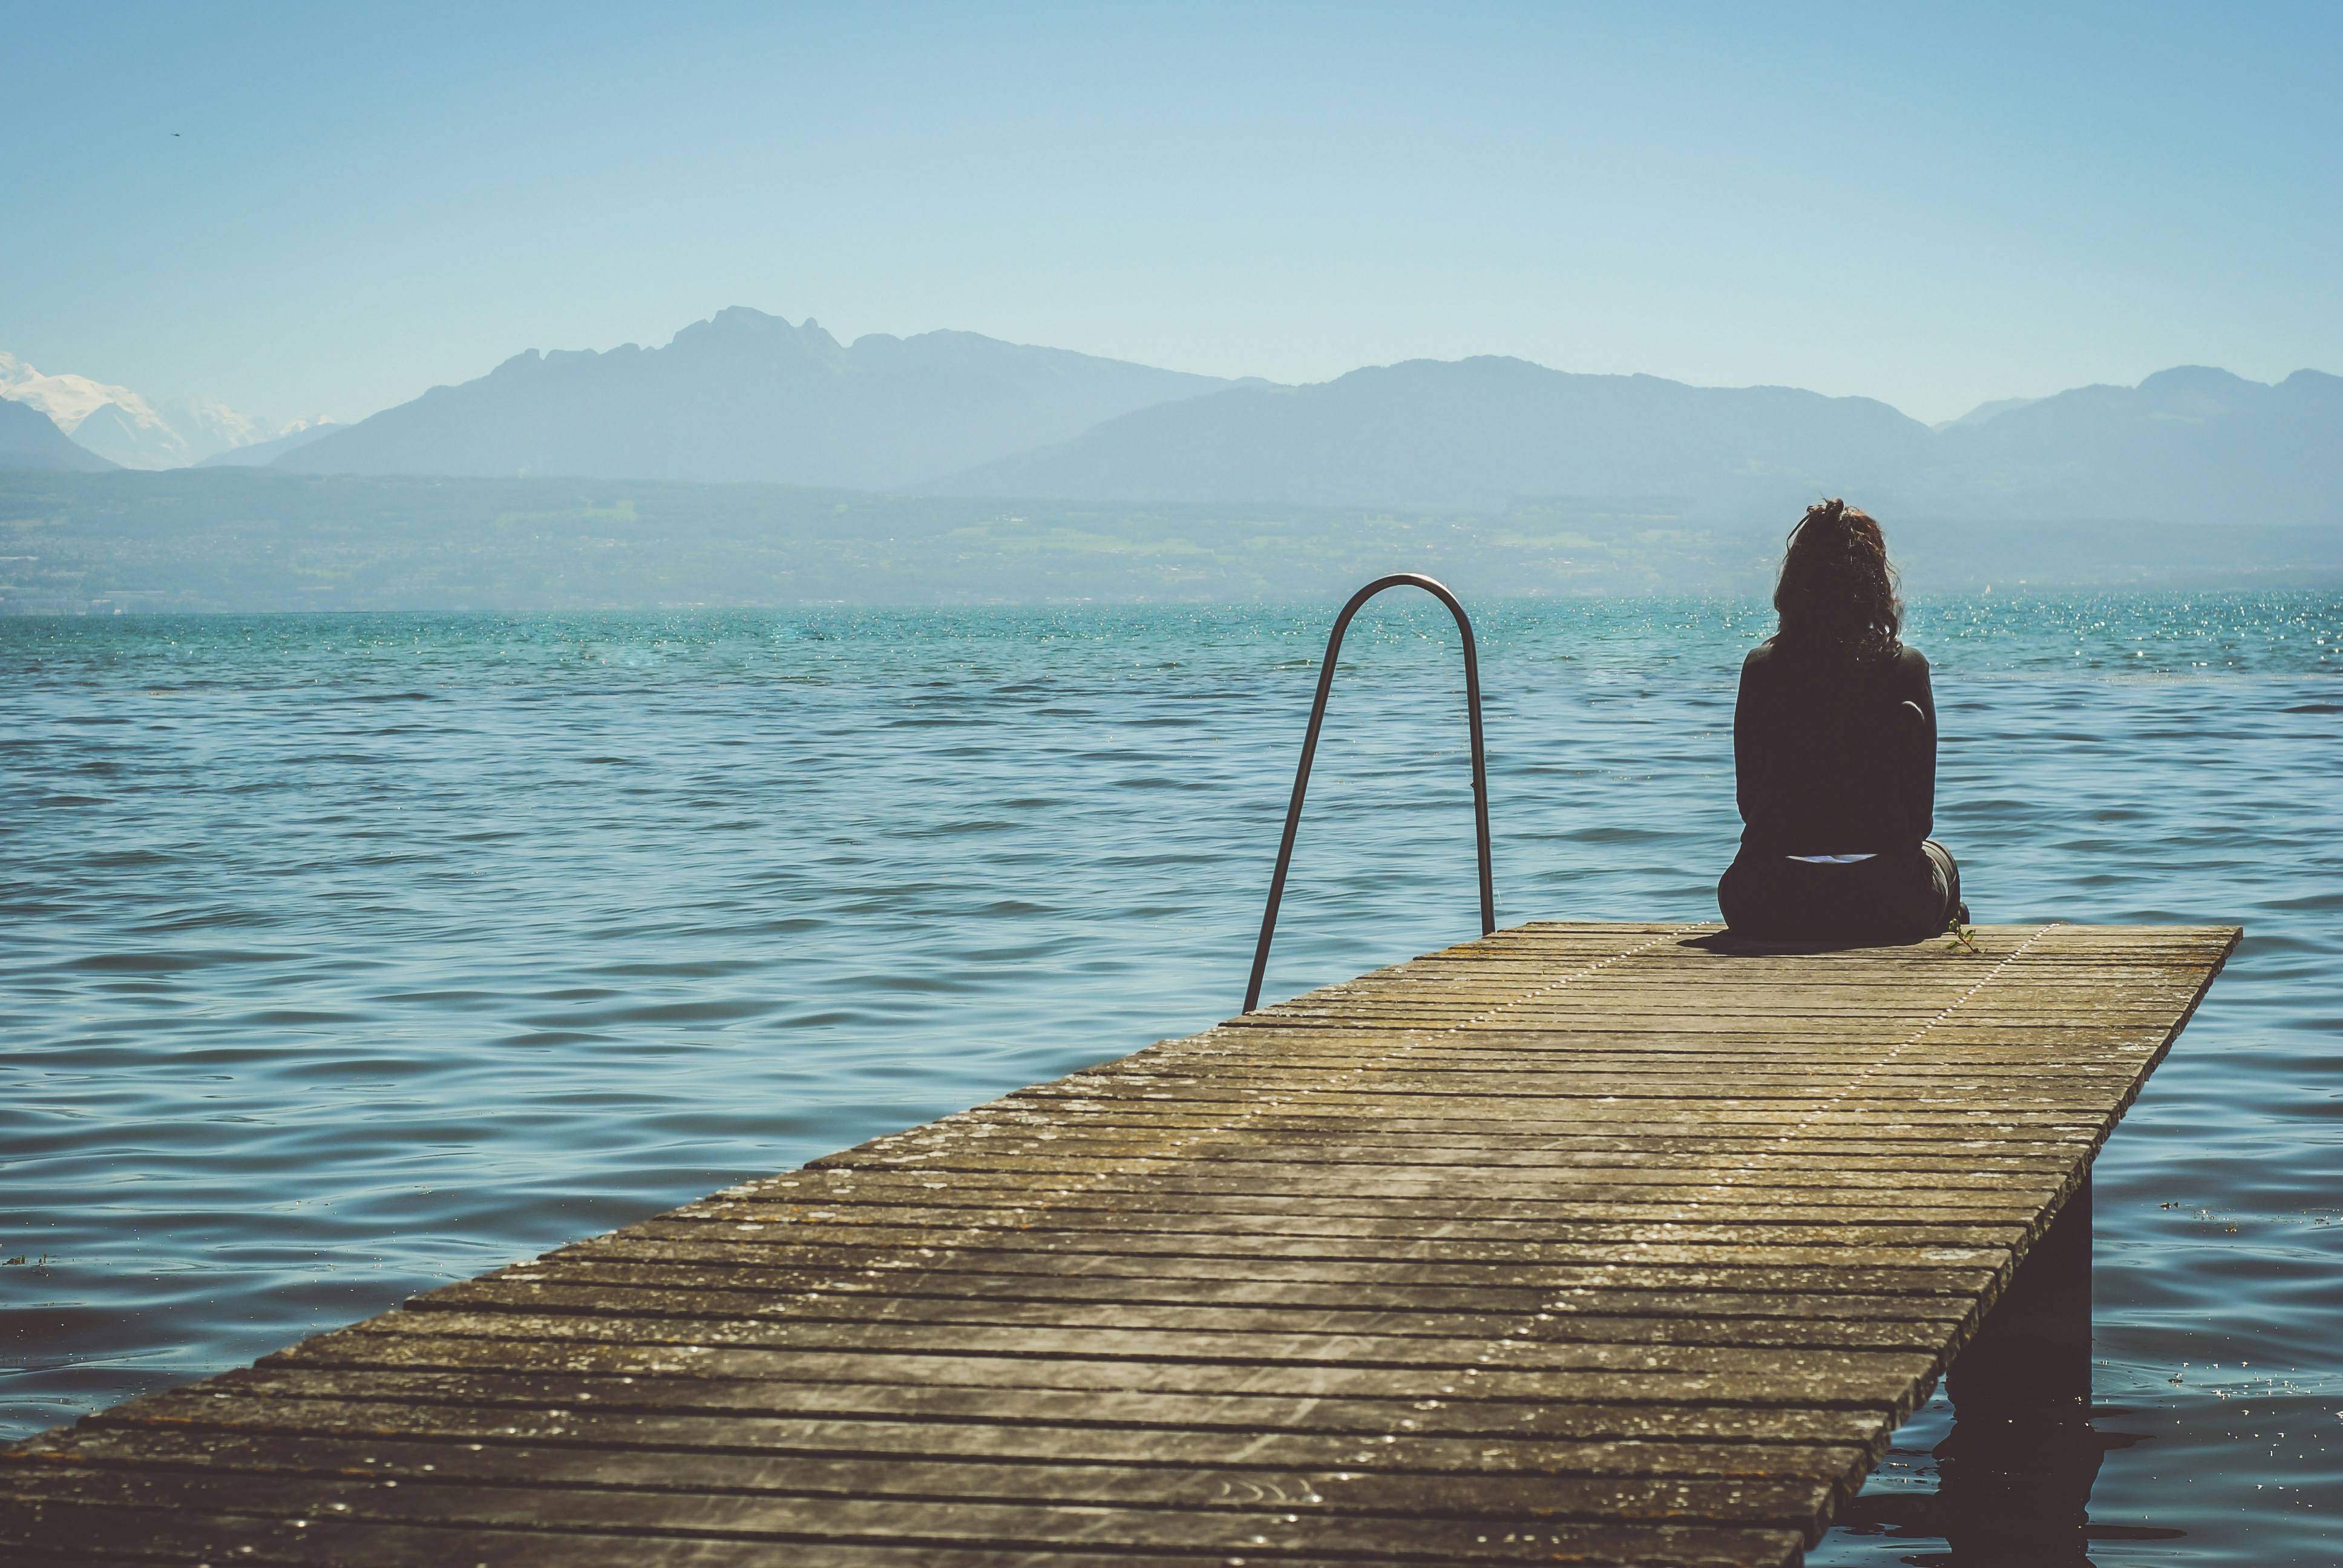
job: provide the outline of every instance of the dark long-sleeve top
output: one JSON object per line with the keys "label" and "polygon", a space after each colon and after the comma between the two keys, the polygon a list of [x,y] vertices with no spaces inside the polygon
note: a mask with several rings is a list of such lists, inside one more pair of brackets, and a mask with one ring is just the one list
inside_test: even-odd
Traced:
{"label": "dark long-sleeve top", "polygon": [[[1914,849],[1932,833],[1936,723],[1927,660],[1917,649],[1903,646],[1894,657],[1855,666],[1774,639],[1750,651],[1743,667],[1734,719],[1737,795],[1746,851],[1781,855],[1878,854]],[[1920,710],[1916,720],[1906,702]]]}

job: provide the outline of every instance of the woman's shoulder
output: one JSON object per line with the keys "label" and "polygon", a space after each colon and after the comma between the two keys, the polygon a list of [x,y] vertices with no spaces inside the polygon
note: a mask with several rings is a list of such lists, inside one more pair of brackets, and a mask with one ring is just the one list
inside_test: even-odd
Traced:
{"label": "woman's shoulder", "polygon": [[1745,656],[1742,668],[1744,677],[1797,674],[1795,678],[1851,679],[1876,678],[1883,675],[1892,683],[1900,685],[1915,680],[1926,681],[1932,667],[1923,652],[1908,643],[1898,643],[1894,653],[1883,662],[1875,660],[1851,665],[1845,662],[1817,664],[1817,655],[1783,643],[1777,635],[1754,646]]}

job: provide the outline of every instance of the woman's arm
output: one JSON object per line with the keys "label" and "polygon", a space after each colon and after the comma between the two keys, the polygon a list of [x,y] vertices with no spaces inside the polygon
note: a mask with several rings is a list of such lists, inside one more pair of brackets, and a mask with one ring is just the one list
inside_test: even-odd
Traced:
{"label": "woman's arm", "polygon": [[1924,722],[1922,737],[1914,749],[1899,790],[1906,819],[1917,839],[1933,838],[1933,808],[1935,792],[1937,722],[1928,661],[1917,649],[1906,648],[1899,662],[1903,699],[1918,707]]}
{"label": "woman's arm", "polygon": [[1737,689],[1733,730],[1736,786],[1736,804],[1745,828],[1754,828],[1763,811],[1763,787],[1766,773],[1763,754],[1764,738],[1767,731],[1759,689],[1763,686],[1762,668],[1766,649],[1762,646],[1745,658]]}

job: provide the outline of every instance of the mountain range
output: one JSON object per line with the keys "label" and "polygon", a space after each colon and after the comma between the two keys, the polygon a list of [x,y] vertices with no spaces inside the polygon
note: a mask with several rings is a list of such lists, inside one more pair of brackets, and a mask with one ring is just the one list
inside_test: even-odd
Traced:
{"label": "mountain range", "polygon": [[1871,495],[1927,460],[1935,435],[1884,403],[1780,387],[1703,388],[1649,376],[1569,375],[1514,358],[1483,357],[1453,362],[1416,361],[1355,371],[1323,385],[1242,387],[1123,416],[1068,442],[935,481],[930,489],[1048,498],[1389,506],[1412,508],[1489,508],[1519,498],[1670,496],[1704,514],[1745,504],[1775,510],[1823,490]]}
{"label": "mountain range", "polygon": [[1316,387],[1242,388],[1132,413],[1062,444],[939,480],[929,487],[956,493],[1091,500],[1253,502],[1483,508],[1529,498],[1670,496],[1704,519],[1772,515],[1827,492],[1921,516],[2343,522],[2343,378],[2305,369],[2273,387],[2207,367],[2171,368],[2130,387],[2091,386],[1929,428],[1878,401],[1775,387],[1701,388],[1655,377],[1568,375],[1515,359],[1484,358],[1367,368]]}
{"label": "mountain range", "polygon": [[293,473],[779,483],[910,495],[1021,498],[1088,503],[1481,509],[1551,502],[1634,510],[1644,501],[1699,523],[1765,522],[1824,493],[1916,518],[2343,523],[2343,377],[2303,369],[2273,387],[2200,366],[2163,370],[2133,387],[2088,386],[2041,398],[2000,398],[1932,428],[1876,400],[1776,387],[1700,387],[1650,376],[1575,375],[1499,356],[1373,367],[1308,387],[1217,378],[950,331],[839,341],[820,327],[736,307],[685,328],[662,347],[520,353],[478,379],[442,387],[353,425],[276,432],[213,405],[148,407],[124,388],[38,372],[0,355],[0,395],[44,407],[84,447],[131,466],[158,467],[159,426],[195,451],[181,427],[210,431],[206,466],[264,464]]}
{"label": "mountain range", "polygon": [[1773,517],[1825,492],[1933,517],[2251,518],[2267,522],[2343,521],[2343,378],[2304,370],[2274,387],[2201,367],[2166,370],[2132,387],[2090,387],[2037,399],[2004,398],[1934,429],[1880,402],[1775,387],[1702,388],[1654,377],[1575,375],[1501,357],[1369,367],[1311,387],[1224,381],[955,332],[864,337],[845,347],[822,329],[737,307],[687,328],[662,348],[519,355],[478,380],[443,388],[288,452],[275,466],[301,472],[756,480],[885,491],[1137,503],[1483,508],[1529,498],[1664,498],[1681,516],[1725,521]]}
{"label": "mountain range", "polygon": [[0,400],[37,410],[77,446],[116,466],[146,469],[165,469],[199,464],[331,424],[322,419],[297,419],[282,426],[240,413],[215,396],[201,395],[153,404],[131,389],[75,375],[46,375],[10,354],[0,351]]}
{"label": "mountain range", "polygon": [[475,382],[439,387],[278,459],[277,467],[306,472],[504,477],[539,475],[711,481],[756,481],[896,490],[1021,451],[1053,445],[1132,410],[1221,390],[1232,382],[1060,350],[1013,345],[966,332],[865,336],[844,347],[810,318],[801,325],[736,307],[682,330],[665,347],[519,354]]}

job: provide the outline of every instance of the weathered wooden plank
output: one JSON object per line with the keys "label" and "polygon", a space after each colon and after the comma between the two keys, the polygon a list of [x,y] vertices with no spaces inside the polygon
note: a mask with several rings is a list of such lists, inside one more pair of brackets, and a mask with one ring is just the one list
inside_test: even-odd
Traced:
{"label": "weathered wooden plank", "polygon": [[551,1413],[540,1406],[449,1404],[180,1393],[156,1397],[106,1414],[66,1456],[79,1462],[129,1462],[172,1454],[186,1463],[216,1462],[216,1436],[351,1439],[355,1448],[245,1450],[268,1469],[347,1470],[354,1453],[368,1463],[439,1464],[450,1447],[504,1456],[474,1462],[520,1481],[529,1477],[508,1463],[512,1453],[534,1446],[622,1453],[899,1456],[1011,1462],[1220,1467],[1230,1472],[1358,1470],[1390,1474],[1627,1475],[1720,1479],[1804,1477],[1858,1467],[1872,1456],[1857,1444],[1663,1440],[1649,1437],[1565,1440],[1508,1430],[1448,1435],[1415,1431],[1373,1432],[1284,1432],[1259,1427],[1241,1452],[1232,1453],[1223,1427],[1116,1426],[1087,1422],[1007,1426],[972,1422],[677,1412],[609,1403]]}
{"label": "weathered wooden plank", "polygon": [[17,1560],[636,1563],[954,1564],[1383,1562],[1791,1563],[2011,1282],[2235,942],[2232,930],[1984,928],[1974,955],[1944,943],[1825,953],[1738,950],[1709,926],[1524,927],[1363,977],[447,1289],[209,1382],[135,1402],[0,1458],[0,1543]]}
{"label": "weathered wooden plank", "polygon": [[[1308,1282],[1340,1288],[1364,1286],[1379,1292],[1426,1283],[1468,1290],[1517,1285],[1537,1289],[1624,1288],[1618,1259],[1592,1264],[1484,1263],[1471,1260],[1314,1259],[1187,1256],[1172,1274],[1155,1258],[1058,1252],[990,1253],[977,1249],[935,1251],[932,1256],[875,1257],[868,1251],[802,1248],[780,1254],[763,1245],[709,1241],[679,1243],[637,1240],[622,1232],[568,1246],[520,1269],[574,1260],[672,1263],[691,1267],[769,1268],[792,1280],[861,1281],[890,1273],[940,1278],[941,1290],[967,1272],[1024,1278],[1176,1281],[1220,1283]],[[1753,1265],[1725,1258],[1691,1266],[1671,1267],[1638,1258],[1629,1281],[1654,1290],[1725,1290],[1974,1296],[1988,1289],[1995,1268],[1936,1261],[1922,1268],[1853,1268],[1837,1260],[1817,1267]]]}
{"label": "weathered wooden plank", "polygon": [[1003,1357],[1021,1361],[1202,1362],[1291,1366],[1323,1361],[1353,1368],[1382,1366],[1456,1371],[1496,1364],[1528,1371],[1619,1370],[1769,1376],[1802,1387],[1821,1377],[1927,1378],[1939,1370],[1936,1357],[1925,1352],[1850,1350],[1798,1345],[1754,1349],[1659,1341],[1623,1343],[1562,1339],[1569,1324],[1521,1320],[1497,1332],[1442,1333],[1436,1322],[1424,1332],[1353,1332],[1332,1325],[1284,1325],[1255,1329],[1116,1327],[1051,1322],[1040,1324],[931,1323],[872,1316],[803,1321],[781,1313],[760,1319],[647,1317],[401,1310],[344,1332],[377,1338],[492,1337],[550,1345],[578,1342],[656,1346],[783,1349],[873,1353]]}
{"label": "weathered wooden plank", "polygon": [[1495,1381],[1490,1397],[1448,1398],[1478,1381],[1445,1379],[1424,1399],[1322,1392],[1293,1396],[1252,1390],[1194,1392],[1028,1389],[1021,1393],[1018,1423],[1001,1423],[1000,1397],[991,1388],[940,1382],[876,1382],[793,1381],[671,1374],[343,1367],[294,1358],[233,1372],[191,1388],[145,1396],[88,1419],[91,1427],[143,1422],[151,1410],[170,1420],[215,1402],[246,1400],[297,1428],[314,1402],[369,1402],[417,1409],[406,1430],[428,1432],[445,1405],[501,1415],[507,1434],[550,1440],[552,1429],[585,1413],[704,1414],[720,1421],[740,1418],[917,1423],[1005,1442],[1041,1429],[1145,1434],[1248,1432],[1262,1440],[1285,1434],[1322,1435],[1353,1445],[1357,1436],[1480,1439],[1619,1444],[1720,1443],[1754,1452],[1779,1447],[1861,1448],[1877,1435],[1875,1415],[1861,1409],[1769,1405],[1564,1402],[1514,1400],[1524,1385],[1509,1374],[1481,1372]]}
{"label": "weathered wooden plank", "polygon": [[515,1281],[544,1281],[567,1287],[615,1287],[687,1292],[749,1291],[765,1304],[803,1294],[883,1291],[892,1299],[913,1301],[930,1296],[967,1303],[997,1298],[1021,1302],[1182,1303],[1227,1307],[1269,1304],[1378,1311],[1574,1312],[1644,1318],[1684,1315],[1719,1318],[1808,1317],[1820,1313],[1904,1320],[1956,1321],[1968,1312],[1967,1292],[1878,1293],[1842,1289],[1835,1273],[1817,1282],[1833,1288],[1804,1294],[1604,1286],[1460,1285],[1394,1281],[1382,1282],[1365,1303],[1354,1284],[1320,1280],[1271,1281],[1052,1273],[1040,1274],[957,1272],[923,1268],[902,1279],[803,1273],[696,1262],[689,1265],[583,1261],[520,1264],[418,1299],[408,1305],[474,1299],[461,1293]]}
{"label": "weathered wooden plank", "polygon": [[[1493,1264],[1519,1271],[1538,1263],[1597,1267],[1630,1260],[1641,1265],[1677,1264],[1711,1269],[1857,1266],[1917,1268],[1970,1265],[1995,1268],[2028,1240],[2025,1227],[2014,1223],[1991,1241],[1910,1231],[1871,1245],[1831,1236],[1826,1222],[1804,1228],[1825,1239],[1801,1246],[1797,1236],[1715,1235],[1692,1225],[1650,1239],[1612,1245],[1500,1241],[1399,1232],[1281,1236],[1274,1241],[1212,1232],[1122,1234],[1015,1231],[919,1235],[937,1244],[904,1245],[847,1228],[830,1251],[836,1274],[945,1268],[951,1273],[975,1271],[1050,1273],[1078,1271],[1120,1260],[1138,1265],[1126,1271],[1151,1279],[1273,1277],[1275,1271],[1235,1270],[1201,1273],[1192,1263],[1231,1263],[1252,1258],[1311,1264],[1416,1261],[1421,1281],[1437,1279],[1449,1262]],[[797,1247],[751,1241],[729,1251],[686,1237],[682,1245],[660,1255],[716,1267],[789,1265],[801,1261]]]}
{"label": "weathered wooden plank", "polygon": [[[1108,1506],[1071,1500],[1061,1503],[793,1496],[771,1492],[675,1493],[646,1489],[402,1483],[394,1479],[291,1477],[267,1472],[25,1465],[7,1477],[8,1502],[50,1501],[268,1514],[308,1520],[346,1516],[353,1523],[436,1526],[459,1539],[479,1529],[688,1534],[783,1542],[814,1539],[908,1546],[1183,1550],[1192,1553],[1301,1552],[1338,1558],[1401,1555],[1401,1560],[1523,1562],[1546,1560],[1570,1525],[1573,1542],[1595,1543],[1614,1552],[1637,1550],[1636,1527],[1662,1528],[1704,1556],[1722,1543],[1738,1551],[1754,1541],[1795,1546],[1803,1533],[1677,1525],[1667,1497],[1624,1495],[1620,1512],[1589,1500],[1597,1517],[1561,1510],[1517,1510],[1509,1531],[1488,1516],[1336,1512],[1305,1501],[1302,1484],[1235,1506]],[[548,1497],[559,1499],[558,1523],[548,1522]]]}
{"label": "weathered wooden plank", "polygon": [[1536,1516],[1602,1521],[1642,1519],[1807,1530],[1838,1493],[1859,1480],[1867,1455],[1804,1450],[1788,1471],[1696,1473],[1640,1459],[1613,1466],[1614,1445],[1581,1445],[1567,1464],[1532,1457],[1552,1452],[1519,1443],[1408,1444],[1408,1462],[1393,1461],[1382,1443],[1327,1443],[1308,1464],[1262,1460],[1279,1445],[1251,1447],[1242,1464],[1228,1463],[1225,1439],[1189,1440],[1188,1448],[1222,1451],[1182,1462],[1177,1440],[1115,1462],[1082,1452],[1071,1432],[1050,1443],[1008,1442],[1002,1453],[932,1452],[935,1427],[895,1432],[898,1442],[870,1444],[866,1432],[841,1426],[768,1448],[744,1441],[678,1446],[630,1418],[578,1421],[556,1439],[521,1439],[488,1428],[447,1432],[437,1442],[315,1427],[290,1434],[228,1430],[106,1428],[78,1444],[72,1462],[93,1467],[175,1463],[283,1479],[397,1481],[401,1486],[616,1490],[678,1497],[729,1494],[805,1503],[880,1499],[1252,1513],[1265,1504],[1321,1513],[1363,1511],[1485,1520]]}
{"label": "weathered wooden plank", "polygon": [[[2012,1174],[2006,1188],[2037,1198],[2031,1211],[2006,1208],[1974,1222],[1931,1209],[1902,1217],[1901,1222],[1870,1222],[1840,1211],[1878,1203],[1893,1189],[1884,1183],[1808,1185],[1772,1182],[1769,1172],[1727,1170],[1696,1189],[1672,1182],[1638,1183],[1628,1171],[1554,1181],[1555,1189],[1657,1193],[1666,1201],[1697,1204],[1705,1197],[1773,1202],[1795,1194],[1822,1195],[1793,1219],[1740,1223],[1700,1215],[1677,1224],[1594,1218],[1574,1221],[1544,1209],[1517,1219],[1439,1221],[1414,1216],[1294,1216],[1275,1224],[1230,1225],[1206,1209],[1125,1221],[1127,1211],[1033,1203],[1021,1216],[974,1210],[990,1223],[979,1223],[964,1210],[940,1210],[934,1223],[897,1223],[881,1215],[852,1221],[809,1221],[751,1211],[737,1218],[688,1217],[645,1221],[620,1233],[629,1239],[684,1242],[749,1241],[766,1248],[982,1246],[1010,1250],[1061,1245],[1113,1250],[1182,1251],[1185,1241],[1212,1254],[1322,1241],[1400,1242],[1416,1241],[1503,1245],[1713,1241],[1731,1245],[1898,1246],[1924,1238],[1953,1245],[2004,1245],[1999,1231],[2039,1211],[2062,1187],[2050,1173]],[[1386,1177],[1373,1185],[1379,1199],[1427,1198],[1436,1191],[1434,1181]],[[1987,1186],[1964,1183],[1956,1193],[1991,1192]],[[1314,1182],[1302,1195],[1323,1192]]]}
{"label": "weathered wooden plank", "polygon": [[[408,1302],[408,1310],[475,1313],[561,1314],[709,1322],[726,1319],[756,1322],[784,1314],[791,1323],[865,1322],[944,1324],[992,1328],[1042,1326],[1122,1331],[1370,1336],[1400,1334],[1491,1339],[1518,1332],[1521,1310],[1477,1312],[1319,1305],[1182,1304],[918,1296],[890,1292],[875,1302],[864,1292],[831,1292],[783,1300],[763,1292],[641,1289],[598,1282],[576,1285],[509,1280],[456,1285]],[[1614,1344],[1931,1351],[1944,1344],[1946,1330],[1939,1320],[1876,1316],[1843,1322],[1800,1319],[1783,1312],[1764,1318],[1715,1318],[1705,1315],[1613,1315],[1539,1311],[1533,1314],[1535,1337]]]}
{"label": "weathered wooden plank", "polygon": [[[1653,1369],[1585,1371],[1511,1368],[1497,1358],[1466,1366],[1320,1362],[1090,1360],[900,1352],[843,1352],[813,1347],[758,1347],[578,1338],[416,1336],[346,1330],[322,1335],[260,1363],[274,1372],[306,1368],[596,1373],[614,1377],[655,1375],[798,1383],[888,1384],[989,1390],[996,1419],[1015,1420],[1035,1394],[1062,1392],[1163,1393],[1242,1398],[1426,1400],[1458,1392],[1520,1406],[1559,1404],[1862,1409],[1899,1421],[1933,1384],[1877,1377],[1871,1367],[1850,1372],[1808,1368],[1803,1376]],[[1013,1410],[1002,1402],[1004,1389],[1016,1394]]]}
{"label": "weathered wooden plank", "polygon": [[1182,1179],[1177,1212],[1166,1213],[1150,1202],[1151,1183],[1141,1180],[1026,1188],[1024,1184],[977,1180],[923,1189],[915,1184],[873,1194],[868,1188],[835,1198],[738,1201],[676,1211],[676,1221],[803,1226],[811,1233],[834,1224],[982,1224],[1015,1228],[1029,1215],[1063,1216],[1068,1224],[1090,1224],[1089,1215],[1115,1214],[1131,1229],[1158,1229],[1223,1217],[1303,1221],[1317,1219],[1455,1224],[1478,1221],[1533,1224],[1572,1218],[1622,1222],[1643,1220],[1813,1220],[1818,1212],[1860,1223],[1997,1221],[2009,1215],[2029,1216],[2039,1210],[2028,1194],[2004,1189],[1953,1190],[1905,1205],[1874,1189],[1796,1188],[1759,1193],[1715,1179],[1670,1187],[1640,1186],[1625,1196],[1581,1195],[1461,1200],[1447,1212],[1434,1195],[1341,1198],[1282,1192],[1265,1185]]}
{"label": "weathered wooden plank", "polygon": [[[934,1545],[908,1546],[796,1539],[779,1549],[771,1539],[623,1533],[595,1534],[545,1530],[446,1529],[330,1515],[297,1520],[198,1513],[184,1507],[127,1509],[106,1503],[28,1500],[14,1510],[0,1491],[0,1559],[17,1568],[109,1562],[393,1568],[442,1568],[481,1561],[504,1568],[771,1568],[779,1555],[793,1568],[1197,1568],[1199,1564],[1264,1560],[1180,1553],[1022,1550],[994,1543],[973,1549]],[[1283,1554],[1273,1560],[1282,1568],[1334,1568],[1358,1559]],[[1657,1558],[1583,1554],[1560,1561],[1591,1563],[1657,1563]],[[1725,1553],[1684,1560],[1699,1568],[1767,1560]]]}

